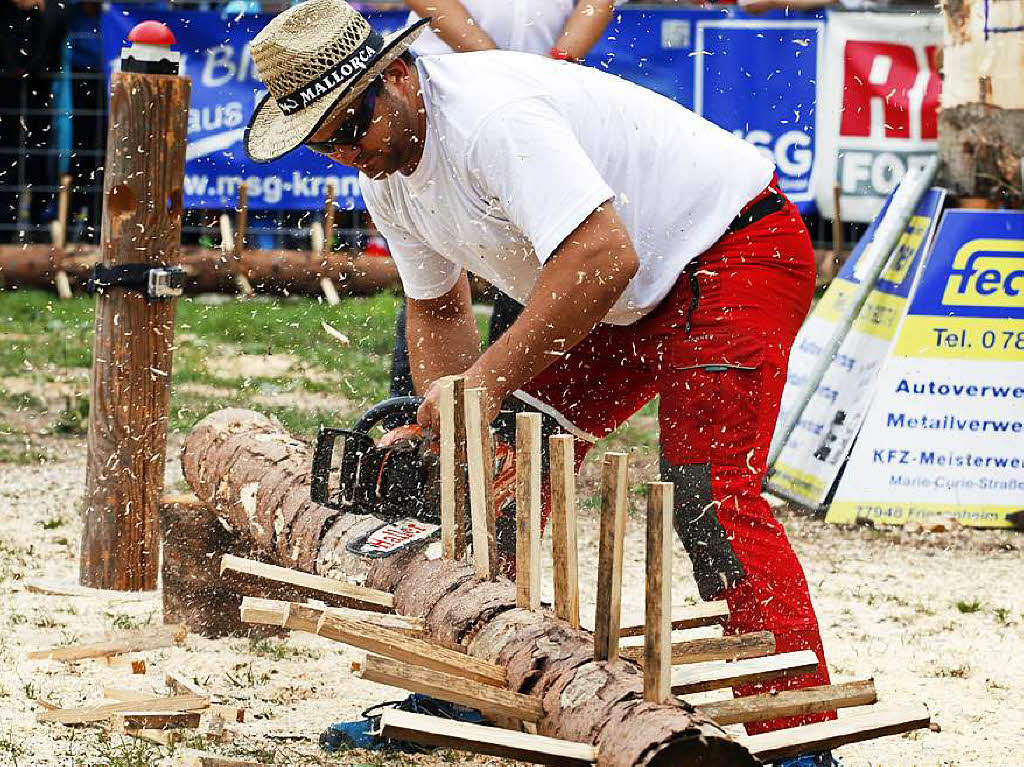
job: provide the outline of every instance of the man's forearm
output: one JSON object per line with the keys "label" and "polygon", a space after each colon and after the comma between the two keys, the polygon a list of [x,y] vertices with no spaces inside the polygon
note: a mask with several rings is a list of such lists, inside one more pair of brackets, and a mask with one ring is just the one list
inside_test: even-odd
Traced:
{"label": "man's forearm", "polygon": [[613,0],[578,0],[560,35],[556,41],[554,47],[564,52],[574,59],[583,59],[604,33],[611,18],[613,9]]}
{"label": "man's forearm", "polygon": [[406,331],[412,379],[417,393],[423,394],[433,382],[444,376],[462,373],[478,359],[480,347],[479,336],[472,310],[468,281],[464,273],[459,282],[445,297],[428,302],[407,300]]}
{"label": "man's forearm", "polygon": [[456,52],[465,52],[496,49],[495,43],[471,17],[459,0],[407,0],[407,4],[418,16],[431,18],[431,29],[448,45]]}

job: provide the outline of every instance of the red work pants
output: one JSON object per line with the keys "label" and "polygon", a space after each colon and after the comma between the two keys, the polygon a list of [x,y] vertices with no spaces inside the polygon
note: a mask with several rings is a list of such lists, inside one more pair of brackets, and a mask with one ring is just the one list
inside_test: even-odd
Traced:
{"label": "red work pants", "polygon": [[[724,598],[732,611],[726,634],[768,630],[775,635],[778,652],[812,649],[821,660],[817,672],[769,684],[736,688],[736,695],[825,684],[829,681],[817,624],[803,571],[783,531],[761,494],[768,449],[779,408],[791,345],[808,310],[816,278],[811,242],[797,210],[788,200],[782,209],[720,239],[678,281],[659,307],[631,326],[599,325],[592,333],[524,388],[526,399],[552,415],[577,436],[577,468],[591,442],[580,435],[600,438],[612,432],[655,395],[660,395],[659,421],[663,460],[672,466],[699,465],[710,479],[711,506],[746,576],[706,598]],[[751,733],[828,718],[819,715],[748,726]]]}

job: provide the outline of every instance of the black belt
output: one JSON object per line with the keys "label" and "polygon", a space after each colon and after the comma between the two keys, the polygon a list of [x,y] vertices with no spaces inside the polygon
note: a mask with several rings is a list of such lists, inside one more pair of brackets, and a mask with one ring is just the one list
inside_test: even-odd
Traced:
{"label": "black belt", "polygon": [[748,207],[745,211],[735,217],[728,227],[725,233],[734,233],[783,208],[787,199],[779,192],[772,190],[769,194]]}

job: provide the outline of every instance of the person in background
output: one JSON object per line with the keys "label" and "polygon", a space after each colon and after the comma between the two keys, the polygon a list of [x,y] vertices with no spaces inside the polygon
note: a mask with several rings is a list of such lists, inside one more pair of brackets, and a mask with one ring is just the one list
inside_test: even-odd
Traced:
{"label": "person in background", "polygon": [[[430,17],[430,26],[420,36],[409,51],[418,57],[498,49],[532,53],[562,60],[581,61],[603,35],[611,19],[614,0],[407,0],[406,4],[411,10],[409,22]],[[396,338],[392,361],[390,396],[406,396],[414,394],[406,338],[404,304],[396,322]],[[488,328],[488,344],[492,343],[515,321],[522,309],[521,304],[495,289],[494,308]]]}

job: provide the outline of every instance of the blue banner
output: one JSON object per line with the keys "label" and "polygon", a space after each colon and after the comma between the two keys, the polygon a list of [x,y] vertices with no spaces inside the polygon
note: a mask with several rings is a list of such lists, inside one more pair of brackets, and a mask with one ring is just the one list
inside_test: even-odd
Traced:
{"label": "blue banner", "polygon": [[[624,9],[618,10],[607,32],[585,62],[655,90],[758,146],[777,166],[780,186],[804,212],[813,208],[811,178],[814,162],[815,93],[823,23],[819,14],[749,17],[734,9]],[[104,54],[109,70],[116,65],[130,29],[147,18],[166,23],[176,35],[185,64],[183,72],[192,79],[184,205],[190,208],[221,208],[234,206],[242,182],[248,185],[251,209],[316,209],[323,204],[328,184],[333,184],[340,207],[363,208],[356,173],[302,148],[267,166],[249,162],[241,141],[248,118],[264,90],[255,75],[247,45],[271,16],[226,16],[216,12],[158,11],[134,5],[111,5],[103,16]],[[405,25],[406,12],[368,13],[372,25],[385,34]]]}

